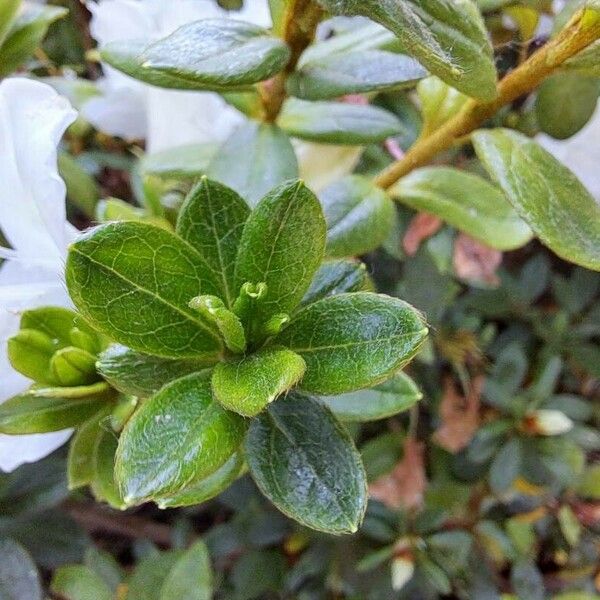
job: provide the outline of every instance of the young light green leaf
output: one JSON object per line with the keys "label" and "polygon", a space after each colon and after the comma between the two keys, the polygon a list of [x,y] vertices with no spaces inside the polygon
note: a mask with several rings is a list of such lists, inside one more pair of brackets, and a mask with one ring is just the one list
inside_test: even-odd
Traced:
{"label": "young light green leaf", "polygon": [[298,177],[298,165],[296,155],[288,137],[277,125],[249,122],[235,130],[217,153],[209,166],[208,173],[210,177],[232,188],[244,197],[251,206],[255,206],[270,190],[284,182]]}
{"label": "young light green leaf", "polygon": [[213,498],[230,486],[244,471],[244,461],[241,453],[235,453],[231,457],[225,464],[212,474],[205,478],[194,481],[180,491],[165,498],[154,499],[158,506],[162,509],[197,505]]}
{"label": "young light green leaf", "polygon": [[431,76],[419,82],[417,86],[417,92],[420,103],[424,123],[421,135],[426,136],[430,135],[451,118],[456,115],[468,100],[468,97],[446,83],[437,77]]}
{"label": "young light green leaf", "polygon": [[176,599],[187,600],[213,600],[213,576],[209,553],[203,541],[197,541],[177,560],[163,584],[159,600],[172,600]]}
{"label": "young light green leaf", "polygon": [[83,386],[88,385],[99,379],[95,367],[95,357],[87,351],[71,346],[58,350],[52,357],[50,361],[50,370],[56,383],[61,386]]}
{"label": "young light green leaf", "polygon": [[500,190],[479,176],[456,169],[444,167],[428,167],[414,171],[402,179],[390,189],[390,194],[401,202],[418,211],[424,211],[437,215],[453,226],[489,246],[501,250],[511,250],[522,246],[531,240],[533,233],[526,223],[519,217]]}
{"label": "young light green leaf", "polygon": [[1,47],[12,26],[21,6],[21,0],[0,0],[0,47]]}
{"label": "young light green leaf", "polygon": [[53,341],[47,334],[33,329],[22,329],[9,339],[7,345],[7,354],[12,367],[21,374],[39,383],[54,385],[56,382],[49,367],[55,348]]}
{"label": "young light green leaf", "polygon": [[239,317],[233,312],[227,309],[224,303],[221,299],[214,296],[199,296],[191,300],[190,307],[198,311],[204,317],[207,322],[212,322],[219,330],[226,346],[232,352],[238,354],[245,352],[246,348],[246,337],[243,325]]}
{"label": "young light green leaf", "polygon": [[97,500],[106,502],[112,507],[116,509],[123,510],[127,508],[116,482],[114,473],[115,463],[115,455],[117,450],[118,438],[114,431],[101,426],[100,434],[96,437],[94,450],[93,463],[93,475],[91,483],[91,488],[94,495]]}
{"label": "young light green leaf", "polygon": [[333,534],[354,533],[362,521],[367,501],[366,478],[360,457],[349,435],[325,407],[310,397],[292,393],[270,406],[268,410],[252,421],[245,443],[246,458],[252,477],[262,492],[283,513],[308,527]]}
{"label": "young light green leaf", "polygon": [[67,472],[69,489],[72,490],[85,486],[91,483],[94,477],[94,462],[97,440],[100,436],[103,430],[101,424],[104,419],[108,416],[108,410],[100,410],[87,421],[80,426],[71,440],[69,447],[67,466]]}
{"label": "young light green leaf", "polygon": [[229,459],[241,442],[245,427],[241,417],[225,411],[212,398],[209,374],[196,373],[172,382],[143,404],[126,425],[121,435],[117,452],[115,474],[126,504],[131,505],[177,493],[194,480],[211,475]]}
{"label": "young light green leaf", "polygon": [[0,405],[0,432],[14,435],[53,432],[67,429],[85,422],[106,405],[106,399],[101,396],[95,396],[73,399],[36,397],[27,394],[14,397]]}
{"label": "young light green leaf", "polygon": [[319,196],[327,225],[327,238],[326,255],[334,257],[354,256],[367,253],[377,248],[385,241],[393,225],[396,210],[392,201],[384,191],[377,187],[369,180],[360,176],[349,176],[332,184],[323,190]]}
{"label": "young light green leaf", "polygon": [[27,3],[23,10],[13,23],[0,49],[0,77],[8,76],[30,58],[43,40],[49,28],[52,23],[68,14],[68,10],[62,7],[48,6],[32,3]]}
{"label": "young light green leaf", "polygon": [[374,285],[364,264],[357,260],[343,259],[325,261],[316,273],[307,292],[302,300],[301,305],[307,305],[326,297],[348,292],[363,291],[374,291]]}
{"label": "young light green leaf", "polygon": [[67,565],[59,568],[55,573],[50,586],[52,593],[67,600],[112,600],[113,596],[109,588],[99,575],[86,566],[82,565]]}
{"label": "young light green leaf", "polygon": [[358,52],[338,53],[314,62],[304,62],[299,70],[294,73],[287,82],[288,93],[305,100],[323,100],[334,99],[347,94],[372,92],[410,87],[428,74],[418,62],[410,57],[381,50],[365,50]]}
{"label": "young light green leaf", "polygon": [[282,40],[270,36],[265,29],[237,20],[206,19],[185,24],[167,37],[144,47],[137,42],[108,44],[102,51],[102,56],[109,64],[131,76],[153,85],[170,88],[223,91],[244,88],[252,84],[268,79],[284,68],[290,57],[290,50]]}
{"label": "young light green leaf", "polygon": [[111,346],[99,356],[96,365],[99,374],[104,378],[115,388],[125,394],[146,398],[161,389],[165,384],[210,366],[211,362],[187,359],[170,359],[143,354],[121,345],[116,344]]}
{"label": "young light green leaf", "polygon": [[219,145],[208,143],[190,144],[176,147],[146,155],[141,159],[140,169],[143,174],[157,177],[168,180],[195,179],[205,174],[210,163],[217,151]]}
{"label": "young light green leaf", "polygon": [[217,357],[222,348],[222,343],[218,333],[212,325],[206,323],[199,314],[188,306],[189,301],[199,293],[216,294],[220,289],[220,281],[201,255],[190,245],[173,234],[154,226],[138,222],[117,222],[100,226],[84,234],[71,246],[67,262],[66,279],[70,294],[75,304],[84,316],[100,330],[119,342],[141,352],[174,358],[202,357],[206,358]]}
{"label": "young light green leaf", "polygon": [[229,362],[221,362],[215,367],[212,377],[212,387],[214,396],[221,404],[225,408],[247,417],[253,417],[259,414],[272,402],[285,392],[292,388],[302,378],[306,367],[303,359],[295,353],[287,349],[267,348],[257,352]]}
{"label": "young light green leaf", "polygon": [[44,596],[38,572],[34,561],[27,551],[19,544],[11,539],[7,538],[0,540],[0,555],[2,559],[0,563],[0,597],[4,600],[42,600]]}
{"label": "young light green leaf", "polygon": [[596,271],[600,270],[600,206],[571,171],[533,141],[519,133],[503,129],[477,131],[472,136],[478,156],[490,174],[498,183],[515,209],[529,225],[544,244],[564,259]]}
{"label": "young light green leaf", "polygon": [[257,318],[262,324],[275,314],[290,314],[305,294],[322,259],[325,245],[326,227],[320,204],[312,192],[300,182],[291,182],[274,189],[258,204],[247,221],[241,240],[236,267],[236,279],[238,288],[246,282],[266,283],[266,295],[257,306]]}
{"label": "young light green leaf", "polygon": [[244,225],[250,213],[249,209],[244,200],[234,191],[218,183],[204,177],[189,194],[180,210],[177,222],[176,232],[202,255],[206,264],[214,271],[216,279],[220,281],[220,291],[218,295],[230,308],[239,291],[234,284],[234,275],[236,256]]}
{"label": "young light green leaf", "polygon": [[485,101],[494,99],[496,95],[496,73],[491,45],[483,21],[475,4],[470,0],[461,0],[453,2],[440,2],[436,0],[318,0],[325,8],[336,14],[365,16],[383,25],[397,35],[404,50],[416,58],[431,72],[462,92]]}
{"label": "young light green leaf", "polygon": [[594,114],[600,93],[600,79],[574,72],[563,72],[548,78],[539,88],[536,100],[535,111],[537,121],[542,131],[557,139],[566,139],[574,135],[582,129]]}
{"label": "young light green leaf", "polygon": [[320,398],[340,420],[348,422],[363,422],[379,420],[392,416],[406,410],[415,404],[422,398],[422,394],[412,379],[404,373],[399,373],[387,381],[372,388],[334,396],[327,396]]}
{"label": "young light green leaf", "polygon": [[371,105],[361,105],[337,102],[308,102],[292,98],[286,101],[277,122],[280,127],[293,137],[316,142],[343,145],[357,145],[381,142],[389,137],[399,134],[403,128],[398,118],[389,112]]}
{"label": "young light green leaf", "polygon": [[366,388],[383,382],[412,359],[424,341],[428,331],[422,315],[410,305],[396,298],[365,292],[359,292],[329,297],[307,306],[298,312],[287,327],[274,341],[301,355],[308,367],[300,386],[305,391],[326,395],[334,395]]}

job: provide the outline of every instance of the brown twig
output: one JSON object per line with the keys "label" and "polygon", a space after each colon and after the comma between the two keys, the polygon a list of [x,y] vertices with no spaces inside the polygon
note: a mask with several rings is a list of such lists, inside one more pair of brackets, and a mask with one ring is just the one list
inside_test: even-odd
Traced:
{"label": "brown twig", "polygon": [[264,113],[264,121],[273,122],[277,119],[287,95],[286,84],[288,78],[295,70],[302,53],[313,41],[317,25],[321,20],[324,13],[323,9],[312,0],[291,0],[282,17],[283,21],[280,27],[281,36],[291,50],[291,57],[285,69],[272,79],[259,86]]}
{"label": "brown twig", "polygon": [[81,526],[90,533],[105,533],[122,536],[131,539],[148,539],[161,546],[168,547],[172,545],[172,535],[171,528],[167,525],[147,520],[139,516],[108,511],[93,504],[68,501],[62,505],[64,510]]}
{"label": "brown twig", "polygon": [[426,165],[439,153],[450,148],[456,140],[472,132],[497,113],[499,109],[534,90],[549,76],[556,72],[562,64],[600,38],[600,19],[585,22],[589,17],[587,10],[581,9],[560,33],[499,82],[497,98],[490,102],[483,102],[472,99],[465,104],[460,112],[433,133],[418,140],[405,156],[381,172],[374,180],[375,184],[384,189],[388,189],[400,179],[416,168]]}

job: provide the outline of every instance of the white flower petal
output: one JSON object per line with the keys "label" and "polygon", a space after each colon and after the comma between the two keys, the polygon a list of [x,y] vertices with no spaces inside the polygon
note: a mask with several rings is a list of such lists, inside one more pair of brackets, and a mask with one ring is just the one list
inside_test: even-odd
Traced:
{"label": "white flower petal", "polygon": [[11,436],[0,434],[0,470],[7,472],[12,471],[23,464],[37,461],[43,458],[64,444],[72,434],[72,429],[52,433]]}
{"label": "white flower petal", "polygon": [[76,114],[67,100],[59,95],[49,85],[22,78],[4,80],[0,85],[0,146],[2,153],[0,164],[0,227],[7,239],[19,255],[37,260],[59,258],[64,255],[66,248],[65,223],[65,185],[57,171],[57,146],[67,126],[75,120]]}

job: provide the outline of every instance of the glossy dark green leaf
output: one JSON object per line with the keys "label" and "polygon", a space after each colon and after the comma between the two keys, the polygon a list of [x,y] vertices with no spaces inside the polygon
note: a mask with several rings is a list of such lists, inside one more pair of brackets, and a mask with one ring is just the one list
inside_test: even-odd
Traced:
{"label": "glossy dark green leaf", "polygon": [[493,491],[500,494],[507,490],[518,476],[521,468],[522,460],[522,449],[520,439],[514,438],[502,445],[492,462],[490,469],[489,479],[490,485]]}
{"label": "glossy dark green leaf", "polygon": [[385,241],[394,223],[395,209],[393,202],[386,193],[366,178],[359,176],[349,176],[325,188],[319,195],[327,225],[327,242],[326,251],[327,255],[333,257],[354,256],[364,254],[377,248]]}
{"label": "glossy dark green leaf", "polygon": [[69,447],[67,466],[68,485],[70,490],[76,489],[91,483],[94,477],[94,467],[95,451],[98,439],[101,435],[103,431],[103,423],[108,415],[108,411],[104,410],[100,410],[87,421],[82,424],[77,430],[71,440]]}
{"label": "glossy dark green leaf", "polygon": [[235,289],[234,274],[236,257],[244,225],[250,213],[248,206],[237,193],[219,183],[203,178],[189,194],[180,210],[177,222],[176,232],[202,255],[207,266],[211,268],[220,284],[220,291],[218,295],[230,308],[240,289]]}
{"label": "glossy dark green leaf", "polygon": [[167,37],[147,45],[136,41],[111,43],[102,50],[102,58],[114,67],[133,77],[153,85],[169,88],[224,91],[240,88],[268,79],[284,68],[290,57],[290,50],[281,40],[270,36],[267,31],[254,25],[235,20],[207,19],[186,24]]}
{"label": "glossy dark green leaf", "polygon": [[317,394],[332,395],[363,389],[383,382],[412,359],[425,339],[428,331],[422,315],[408,304],[396,298],[365,292],[342,294],[323,299],[300,310],[275,341],[291,349],[302,356],[308,367],[300,386],[304,390]]}
{"label": "glossy dark green leaf", "polygon": [[558,73],[548,79],[539,87],[535,107],[536,118],[541,130],[556,139],[566,139],[574,135],[583,128],[593,115],[597,106],[600,93],[600,78],[588,76],[573,72]]}
{"label": "glossy dark green leaf", "polygon": [[143,404],[129,421],[122,432],[117,453],[115,474],[125,501],[128,505],[139,504],[145,500],[164,497],[178,492],[194,480],[211,475],[231,457],[241,442],[245,427],[242,418],[225,411],[212,398],[209,374],[198,373],[172,382]]}
{"label": "glossy dark green leaf", "polygon": [[67,10],[62,7],[44,5],[32,3],[28,3],[13,23],[5,38],[0,50],[0,77],[8,76],[30,58],[43,40],[49,28],[52,23],[68,14]]}
{"label": "glossy dark green leaf", "polygon": [[410,57],[381,50],[364,50],[359,52],[337,53],[313,62],[304,62],[288,81],[287,86],[289,93],[299,98],[307,100],[322,100],[333,99],[348,94],[388,90],[412,86],[428,74],[418,62]]}
{"label": "glossy dark green leaf", "polygon": [[492,100],[496,95],[496,74],[492,50],[483,21],[475,4],[470,0],[462,0],[458,2],[441,2],[437,0],[318,0],[325,8],[336,14],[365,16],[383,25],[397,35],[404,50],[416,58],[432,73],[468,95],[484,100]]}
{"label": "glossy dark green leaf", "polygon": [[288,136],[276,125],[252,122],[248,122],[234,131],[217,153],[209,166],[208,175],[213,179],[219,181],[237,191],[252,207],[271,190],[284,182],[298,177],[298,165],[295,153]]}
{"label": "glossy dark green leaf", "polygon": [[394,415],[406,410],[418,402],[422,398],[422,394],[411,378],[403,373],[399,373],[383,383],[376,386],[371,389],[361,390],[335,396],[327,396],[320,398],[341,421],[362,422],[380,420]]}
{"label": "glossy dark green leaf", "polygon": [[399,134],[403,129],[401,122],[392,113],[371,105],[364,105],[336,102],[309,102],[292,98],[286,101],[278,120],[278,125],[291,136],[309,141],[343,145],[357,145],[381,142],[389,137]]}
{"label": "glossy dark green leaf", "polygon": [[247,417],[253,417],[260,413],[272,402],[299,382],[305,371],[305,364],[302,358],[297,354],[284,348],[267,348],[241,358],[219,363],[214,369],[212,377],[212,387],[214,396],[224,408],[235,412]]}
{"label": "glossy dark green leaf", "polygon": [[89,419],[106,404],[106,399],[101,396],[94,396],[74,399],[68,398],[44,398],[25,394],[20,396],[13,397],[0,405],[0,432],[8,434],[24,434],[41,433],[64,430],[79,425]]}
{"label": "glossy dark green leaf", "polygon": [[472,137],[479,157],[490,174],[500,186],[515,209],[529,225],[544,244],[564,259],[596,271],[600,269],[600,206],[571,171],[533,141],[519,133],[503,129],[476,131]]}
{"label": "glossy dark green leaf", "polygon": [[305,294],[322,259],[325,245],[326,226],[321,207],[315,195],[300,182],[291,182],[274,189],[255,208],[246,224],[240,245],[236,269],[237,287],[247,282],[267,284],[266,294],[258,306],[256,318],[261,322],[278,313],[290,313],[297,305]]}
{"label": "glossy dark green leaf", "polygon": [[122,510],[126,508],[124,501],[116,483],[114,474],[115,468],[115,456],[117,449],[118,439],[116,433],[110,429],[106,423],[101,423],[101,432],[96,438],[95,442],[93,462],[93,477],[91,483],[91,488],[97,500],[107,502],[111,507]]}
{"label": "glossy dark green leaf", "polygon": [[136,222],[118,222],[100,226],[83,235],[70,247],[66,275],[68,288],[74,303],[85,317],[99,329],[117,341],[139,351],[166,357],[179,358],[199,356],[207,358],[216,357],[222,348],[220,337],[213,327],[203,321],[200,315],[188,306],[189,301],[200,293],[219,294],[220,282],[199,253],[190,245],[173,234],[154,226]]}
{"label": "glossy dark green leaf", "polygon": [[359,291],[374,291],[374,285],[367,271],[366,265],[357,260],[346,259],[325,261],[315,274],[312,282],[301,303],[303,305],[309,304],[326,297],[336,295],[341,293]]}
{"label": "glossy dark green leaf", "polygon": [[414,171],[402,179],[390,190],[390,194],[403,203],[418,211],[424,211],[437,215],[453,226],[489,246],[501,250],[511,250],[525,245],[533,236],[531,229],[517,214],[500,190],[479,176],[456,169],[444,167],[428,167]]}
{"label": "glossy dark green leaf", "polygon": [[0,599],[5,600],[42,600],[44,596],[37,569],[35,564],[28,552],[21,545],[10,539],[1,539],[0,544],[0,555],[2,559],[0,563]]}
{"label": "glossy dark green leaf", "polygon": [[177,560],[163,584],[159,600],[172,600],[176,599],[187,600],[213,600],[213,576],[209,553],[203,541],[197,541]]}
{"label": "glossy dark green leaf", "polygon": [[167,383],[184,376],[201,370],[210,365],[206,362],[189,359],[168,359],[140,353],[123,346],[115,344],[111,346],[100,355],[96,364],[99,373],[115,388],[124,393],[145,398],[156,392]]}
{"label": "glossy dark green leaf", "polygon": [[282,512],[308,527],[333,534],[354,533],[362,521],[367,501],[366,478],[360,458],[349,435],[325,407],[310,397],[293,393],[270,406],[268,410],[252,421],[245,443],[246,459],[252,476],[260,489]]}
{"label": "glossy dark green leaf", "polygon": [[113,596],[109,588],[99,575],[86,566],[82,565],[69,565],[60,567],[55,573],[51,585],[51,591],[64,600],[106,600],[112,600]]}
{"label": "glossy dark green leaf", "polygon": [[212,474],[205,478],[194,481],[180,491],[165,498],[155,499],[155,501],[161,509],[197,505],[213,498],[229,487],[242,473],[244,469],[244,461],[241,453],[235,453],[225,464]]}

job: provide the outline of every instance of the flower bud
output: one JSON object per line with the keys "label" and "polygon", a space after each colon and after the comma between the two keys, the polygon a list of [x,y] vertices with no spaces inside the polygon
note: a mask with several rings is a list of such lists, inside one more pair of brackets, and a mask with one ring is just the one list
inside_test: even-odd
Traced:
{"label": "flower bud", "polygon": [[571,430],[573,426],[572,420],[566,415],[560,411],[551,409],[540,409],[528,414],[524,420],[523,427],[529,434],[550,436],[563,434]]}
{"label": "flower bud", "polygon": [[415,568],[413,559],[411,555],[404,555],[393,558],[391,565],[392,588],[396,591],[401,590],[410,580],[413,577]]}

